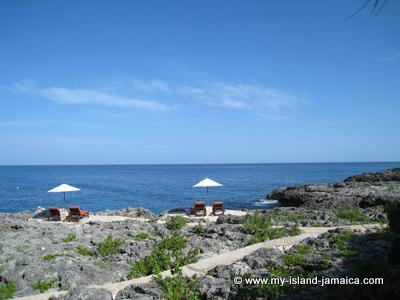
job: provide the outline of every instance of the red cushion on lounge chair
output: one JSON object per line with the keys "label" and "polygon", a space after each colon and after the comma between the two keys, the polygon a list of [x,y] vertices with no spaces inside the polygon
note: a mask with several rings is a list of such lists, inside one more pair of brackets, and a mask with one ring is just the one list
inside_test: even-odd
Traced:
{"label": "red cushion on lounge chair", "polygon": [[196,201],[195,204],[195,206],[199,205],[203,205],[206,203],[202,201]]}

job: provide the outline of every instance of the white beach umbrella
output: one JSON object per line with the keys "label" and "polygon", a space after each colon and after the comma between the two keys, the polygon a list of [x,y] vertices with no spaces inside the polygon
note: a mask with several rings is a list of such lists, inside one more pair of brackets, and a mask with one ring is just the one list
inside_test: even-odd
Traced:
{"label": "white beach umbrella", "polygon": [[223,186],[223,185],[211,179],[207,178],[206,178],[201,181],[193,186],[194,188],[201,187],[206,187],[207,191],[207,200],[208,198],[208,188],[211,187],[219,187]]}
{"label": "white beach umbrella", "polygon": [[66,201],[65,198],[65,193],[68,192],[80,191],[80,189],[69,185],[67,184],[62,184],[48,191],[50,193],[63,193],[64,195],[64,201]]}

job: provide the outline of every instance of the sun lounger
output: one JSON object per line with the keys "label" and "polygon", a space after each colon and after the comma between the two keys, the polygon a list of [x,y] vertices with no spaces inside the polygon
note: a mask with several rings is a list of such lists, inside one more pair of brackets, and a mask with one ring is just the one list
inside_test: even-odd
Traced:
{"label": "sun lounger", "polygon": [[68,218],[70,221],[74,221],[79,222],[80,219],[84,217],[89,217],[89,211],[80,210],[79,206],[70,206],[69,209],[69,213]]}
{"label": "sun lounger", "polygon": [[201,201],[196,201],[194,206],[192,208],[192,214],[196,215],[197,216],[202,216],[200,215],[206,216],[206,210],[205,203]]}
{"label": "sun lounger", "polygon": [[61,216],[60,209],[56,207],[49,207],[50,217],[49,215],[48,220],[55,221],[61,221]]}
{"label": "sun lounger", "polygon": [[223,202],[221,201],[215,201],[213,202],[212,213],[213,215],[220,214],[222,214],[223,216],[225,209],[224,211]]}

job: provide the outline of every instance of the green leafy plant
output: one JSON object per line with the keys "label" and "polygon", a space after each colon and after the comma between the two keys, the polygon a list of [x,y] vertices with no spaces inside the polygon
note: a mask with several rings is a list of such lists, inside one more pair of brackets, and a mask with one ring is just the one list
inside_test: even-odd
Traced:
{"label": "green leafy plant", "polygon": [[48,261],[52,261],[57,257],[65,256],[72,257],[72,255],[67,253],[55,253],[53,254],[49,254],[43,257],[43,260]]}
{"label": "green leafy plant", "polygon": [[204,235],[206,231],[206,229],[200,224],[195,225],[192,229],[192,232],[198,235]]}
{"label": "green leafy plant", "polygon": [[292,253],[288,252],[289,253],[284,253],[282,256],[282,258],[286,265],[291,266],[300,266],[304,264],[307,261],[305,257],[301,254],[296,253]]}
{"label": "green leafy plant", "polygon": [[78,253],[84,256],[93,256],[94,252],[94,251],[84,246],[80,245],[79,245],[75,247],[77,248],[75,249],[79,252]]}
{"label": "green leafy plant", "polygon": [[138,241],[142,241],[145,240],[149,238],[149,234],[146,232],[142,232],[138,234],[133,238]]}
{"label": "green leafy plant", "polygon": [[295,248],[296,252],[300,254],[308,254],[313,252],[313,247],[308,245],[297,245]]}
{"label": "green leafy plant", "polygon": [[152,274],[156,274],[164,270],[172,269],[174,273],[179,273],[180,268],[184,265],[197,261],[199,253],[199,249],[195,249],[184,255],[184,251],[187,246],[187,240],[185,236],[179,232],[174,232],[173,234],[167,237],[155,246],[150,255],[145,258],[142,258],[132,264],[131,271],[128,278],[134,278]]}
{"label": "green leafy plant", "polygon": [[330,246],[331,246],[337,249],[339,254],[343,256],[348,257],[352,256],[354,253],[354,249],[355,248],[350,245],[348,245],[348,240],[356,234],[350,231],[344,231],[340,233],[330,236],[328,239]]}
{"label": "green leafy plant", "polygon": [[253,235],[249,242],[251,244],[262,242],[268,240],[280,238],[286,236],[292,236],[300,234],[300,230],[297,225],[290,228],[284,227],[272,227],[270,220],[267,216],[257,211],[256,213],[246,215],[242,229],[244,233]]}
{"label": "green leafy plant", "polygon": [[174,217],[170,217],[170,218],[166,223],[167,228],[170,230],[179,230],[186,226],[187,225],[187,221],[185,217],[181,216],[172,216]]}
{"label": "green leafy plant", "polygon": [[8,281],[7,281],[3,284],[0,285],[0,300],[3,300],[12,298],[14,294],[16,291],[16,285],[15,281],[10,280]]}
{"label": "green leafy plant", "polygon": [[172,277],[163,277],[160,274],[153,276],[153,280],[161,287],[164,293],[167,300],[201,300],[201,295],[198,288],[198,284],[196,276],[191,277],[179,275]]}
{"label": "green leafy plant", "polygon": [[66,236],[68,237],[63,238],[62,241],[66,243],[71,242],[76,240],[76,235],[72,233],[71,233]]}
{"label": "green leafy plant", "polygon": [[338,211],[336,216],[339,218],[345,219],[351,222],[352,223],[360,222],[364,223],[368,223],[371,222],[371,218],[369,216],[362,214],[361,209],[357,207],[353,207],[355,208],[351,208],[343,209]]}
{"label": "green leafy plant", "polygon": [[124,243],[124,241],[120,239],[113,239],[111,233],[104,241],[99,244],[98,251],[101,256],[105,256],[117,254],[118,252],[119,247]]}
{"label": "green leafy plant", "polygon": [[57,278],[53,278],[53,279],[44,280],[40,280],[32,284],[32,287],[33,289],[38,291],[41,292],[41,293],[46,291],[53,287],[53,286],[58,280]]}

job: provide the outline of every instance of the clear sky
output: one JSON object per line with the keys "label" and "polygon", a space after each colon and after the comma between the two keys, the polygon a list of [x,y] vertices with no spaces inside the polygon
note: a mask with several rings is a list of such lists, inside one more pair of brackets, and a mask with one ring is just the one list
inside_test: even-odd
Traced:
{"label": "clear sky", "polygon": [[344,20],[363,4],[365,0],[320,1],[148,1],[53,1],[3,0],[0,5],[0,164],[187,163],[371,161],[400,161],[400,1],[389,0],[378,16],[370,15],[371,5],[349,20]]}

